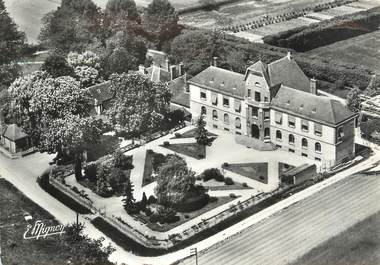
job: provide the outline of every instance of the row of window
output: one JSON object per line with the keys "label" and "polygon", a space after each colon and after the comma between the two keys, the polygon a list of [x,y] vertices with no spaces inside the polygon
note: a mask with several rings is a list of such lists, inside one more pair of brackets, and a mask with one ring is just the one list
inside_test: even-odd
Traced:
{"label": "row of window", "polygon": [[[258,113],[259,109],[255,107],[251,107],[252,111],[252,117],[256,118],[258,117]],[[270,112],[271,111],[267,110],[262,111],[264,112],[264,120],[269,120],[270,118]]]}
{"label": "row of window", "polygon": [[[254,100],[257,102],[261,102],[261,93],[256,91],[255,90],[254,96]],[[252,92],[250,88],[248,88],[247,91],[247,96],[248,98],[252,98]],[[264,102],[268,102],[268,97],[264,97]]]}
{"label": "row of window", "polygon": [[[223,116],[223,122],[226,124],[230,124],[230,118],[228,114],[226,112]],[[241,119],[238,117],[236,117],[235,120],[235,126],[237,129],[241,129]],[[215,110],[212,111],[212,116],[213,120],[218,120],[218,112]],[[207,110],[205,106],[202,106],[201,109],[201,115],[207,115]]]}
{"label": "row of window", "polygon": [[[234,107],[236,112],[240,113],[241,111],[241,101],[237,99],[234,99]],[[211,97],[212,105],[217,106],[218,104],[218,94],[212,92]],[[223,96],[223,105],[225,108],[229,108],[230,106],[230,98]],[[201,91],[200,94],[200,98],[203,100],[207,100],[207,95],[205,91]]]}
{"label": "row of window", "polygon": [[[318,123],[314,123],[314,134],[318,136],[322,136],[322,125]],[[296,117],[289,115],[288,116],[288,126],[291,128],[295,128],[296,126]],[[309,121],[307,120],[301,119],[301,127],[302,131],[307,132],[309,131]],[[275,112],[275,123],[281,125],[282,125],[283,114],[279,112]]]}
{"label": "row of window", "polygon": [[[295,138],[293,134],[289,134],[288,139],[289,146],[290,145],[294,145],[295,143]],[[308,147],[308,141],[306,138],[302,138],[301,142],[302,148],[307,149]],[[282,141],[282,132],[279,130],[277,130],[276,133],[276,140],[281,141]],[[316,142],[314,148],[315,151],[317,152],[321,152],[321,144],[318,142]]]}

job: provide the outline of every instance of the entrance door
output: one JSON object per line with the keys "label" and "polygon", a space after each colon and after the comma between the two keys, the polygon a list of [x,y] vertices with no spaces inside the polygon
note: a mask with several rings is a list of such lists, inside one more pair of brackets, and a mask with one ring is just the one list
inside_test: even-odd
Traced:
{"label": "entrance door", "polygon": [[252,124],[251,129],[251,134],[253,138],[259,139],[260,135],[260,130],[258,126],[254,124]]}

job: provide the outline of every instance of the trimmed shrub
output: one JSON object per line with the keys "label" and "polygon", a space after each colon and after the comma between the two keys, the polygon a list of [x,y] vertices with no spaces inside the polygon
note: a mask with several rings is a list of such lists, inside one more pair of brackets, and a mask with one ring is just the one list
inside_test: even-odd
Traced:
{"label": "trimmed shrub", "polygon": [[188,198],[182,202],[175,205],[175,209],[180,212],[190,212],[198,210],[202,208],[208,204],[210,198],[208,194],[201,194],[201,195]]}
{"label": "trimmed shrub", "polygon": [[148,199],[148,204],[153,204],[157,202],[157,199],[152,195],[150,195]]}
{"label": "trimmed shrub", "polygon": [[211,169],[206,169],[202,174],[203,180],[206,181],[213,179],[220,182],[224,181],[224,176],[218,168],[209,168]]}
{"label": "trimmed shrub", "polygon": [[165,146],[169,146],[170,145],[169,141],[164,141],[163,145]]}
{"label": "trimmed shrub", "polygon": [[237,198],[237,195],[233,193],[230,193],[229,196],[231,198]]}
{"label": "trimmed shrub", "polygon": [[182,137],[181,133],[176,132],[175,135],[176,138],[181,138]]}
{"label": "trimmed shrub", "polygon": [[230,177],[226,177],[224,183],[225,181],[225,185],[233,185],[234,183],[234,182]]}
{"label": "trimmed shrub", "polygon": [[247,183],[242,183],[243,188],[244,187],[248,187]]}
{"label": "trimmed shrub", "polygon": [[223,167],[229,167],[229,163],[225,162],[224,164],[223,162]]}

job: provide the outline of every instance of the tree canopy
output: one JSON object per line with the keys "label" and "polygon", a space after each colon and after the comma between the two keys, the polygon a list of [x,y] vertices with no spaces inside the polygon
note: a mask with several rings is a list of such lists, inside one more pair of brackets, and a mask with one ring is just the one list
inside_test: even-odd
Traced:
{"label": "tree canopy", "polygon": [[186,163],[183,158],[177,155],[169,156],[167,162],[163,164],[157,177],[157,185],[155,189],[155,194],[157,198],[159,203],[166,206],[170,206],[174,205],[183,201],[194,186],[195,182],[195,172],[188,168]]}
{"label": "tree canopy", "polygon": [[146,131],[158,128],[165,115],[169,110],[169,106],[171,98],[171,94],[167,85],[163,83],[153,83],[145,76],[135,72],[136,73],[124,74],[115,74],[111,76],[111,89],[115,96],[109,110],[106,111],[113,124],[121,127],[125,131],[129,133],[141,134]]}
{"label": "tree canopy", "polygon": [[168,0],[153,0],[148,6],[145,11],[142,18],[142,24],[146,32],[150,35],[151,39],[157,43],[159,50],[165,41],[171,40],[175,36],[177,36],[181,29],[178,23],[179,18],[177,13],[173,7]]}
{"label": "tree canopy", "polygon": [[361,91],[357,88],[355,88],[349,92],[346,99],[348,109],[352,111],[353,112],[358,112],[361,108],[361,104],[360,97]]}
{"label": "tree canopy", "polygon": [[133,0],[109,0],[107,3],[105,12],[112,16],[122,16],[132,20],[137,20],[139,16],[135,1]]}
{"label": "tree canopy", "polygon": [[92,42],[100,28],[101,22],[101,10],[90,0],[62,0],[61,5],[56,10],[46,14],[42,20],[43,25],[40,34],[39,38],[45,46],[66,53],[70,51],[82,51]]}

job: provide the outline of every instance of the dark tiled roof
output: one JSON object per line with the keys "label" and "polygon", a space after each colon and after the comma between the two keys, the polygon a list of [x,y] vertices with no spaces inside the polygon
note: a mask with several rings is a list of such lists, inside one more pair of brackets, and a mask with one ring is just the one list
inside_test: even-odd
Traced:
{"label": "dark tiled roof", "polygon": [[179,77],[168,83],[169,87],[169,88],[173,95],[171,101],[176,104],[189,108],[190,106],[190,97],[189,93],[185,93],[186,79],[190,78],[189,76],[185,75],[180,77]]}
{"label": "dark tiled roof", "polygon": [[165,53],[160,51],[149,49],[147,52],[146,56],[151,58],[152,60],[154,65],[159,67],[164,68],[166,67],[166,60],[168,59],[168,55]]}
{"label": "dark tiled roof", "polygon": [[329,98],[290,88],[285,86],[281,86],[271,103],[272,107],[297,116],[303,117],[306,119],[312,120],[329,125],[336,125],[343,121],[355,116],[356,114],[350,111],[340,102]]}
{"label": "dark tiled roof", "polygon": [[271,85],[268,74],[268,66],[260,60],[259,61],[255,63],[249,67],[247,68],[246,75],[246,77],[249,72],[259,73],[262,74],[268,84]]}
{"label": "dark tiled roof", "polygon": [[160,68],[156,66],[152,66],[146,69],[149,79],[153,82],[166,82],[170,81],[171,77],[169,72],[166,70],[162,68]]}
{"label": "dark tiled roof", "polygon": [[294,60],[287,56],[269,64],[268,65],[268,73],[270,81],[270,85],[275,85],[280,83],[285,86],[304,91],[310,91],[310,82],[307,76],[304,74],[302,70]]}
{"label": "dark tiled roof", "polygon": [[22,139],[27,137],[29,136],[25,133],[24,133],[23,129],[19,127],[15,124],[10,124],[12,125],[4,125],[3,130],[3,137],[4,137],[12,141],[16,141],[20,139]]}
{"label": "dark tiled roof", "polygon": [[211,66],[206,69],[191,79],[190,78],[189,83],[193,83],[198,85],[212,89],[212,90],[238,97],[243,98],[245,93],[245,75],[241,74],[220,68]]}
{"label": "dark tiled roof", "polygon": [[111,82],[109,81],[99,84],[95,85],[88,88],[89,91],[92,97],[92,98],[97,99],[99,103],[109,100],[113,98],[113,95],[110,89],[111,85]]}

